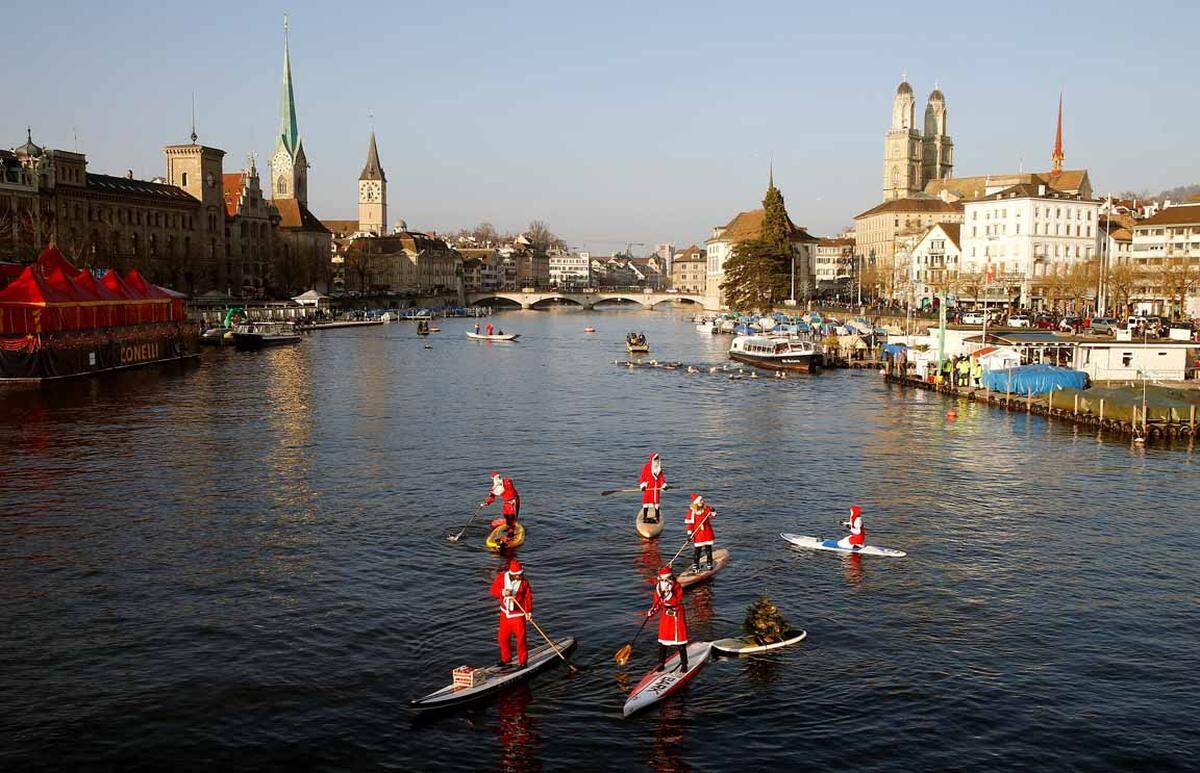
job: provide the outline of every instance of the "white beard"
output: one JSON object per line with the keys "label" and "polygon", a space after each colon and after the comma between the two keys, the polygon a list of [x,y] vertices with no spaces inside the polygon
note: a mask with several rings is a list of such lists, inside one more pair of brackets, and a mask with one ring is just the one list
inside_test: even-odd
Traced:
{"label": "white beard", "polygon": [[499,479],[495,479],[493,483],[491,490],[492,494],[496,496],[502,496],[504,489],[502,481]]}
{"label": "white beard", "polygon": [[656,459],[652,462],[651,469],[653,475],[657,476],[661,474],[661,461]]}

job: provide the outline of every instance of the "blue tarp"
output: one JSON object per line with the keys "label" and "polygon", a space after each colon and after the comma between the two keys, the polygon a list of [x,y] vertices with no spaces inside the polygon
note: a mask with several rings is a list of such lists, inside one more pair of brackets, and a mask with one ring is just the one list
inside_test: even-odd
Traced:
{"label": "blue tarp", "polygon": [[889,356],[896,356],[901,352],[905,351],[907,347],[904,343],[899,343],[897,344],[888,344],[884,346],[885,353]]}
{"label": "blue tarp", "polygon": [[1002,392],[1011,392],[1023,395],[1041,395],[1063,388],[1085,389],[1087,382],[1087,375],[1082,371],[1046,365],[1027,365],[1009,369],[985,371],[983,375],[983,385],[993,391]]}

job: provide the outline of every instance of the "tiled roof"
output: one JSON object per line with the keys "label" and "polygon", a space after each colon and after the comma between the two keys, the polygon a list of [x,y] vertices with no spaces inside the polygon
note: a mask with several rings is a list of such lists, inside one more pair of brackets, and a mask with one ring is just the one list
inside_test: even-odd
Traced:
{"label": "tiled roof", "polygon": [[842,238],[844,237],[831,238],[827,237],[819,239],[818,244],[820,246],[832,247],[835,246],[854,246],[856,240],[849,238]]}
{"label": "tiled roof", "polygon": [[305,207],[301,205],[297,199],[276,199],[272,201],[281,215],[280,224],[281,228],[315,231],[330,233],[328,229]]}
{"label": "tiled roof", "polygon": [[347,236],[358,231],[359,222],[356,220],[333,220],[325,219],[321,221],[327,229],[337,236]]}
{"label": "tiled roof", "polygon": [[[758,209],[739,213],[725,226],[722,234],[718,240],[728,242],[741,242],[759,238],[765,213],[763,209]],[[818,241],[804,229],[795,224],[788,218],[789,235],[793,241]]]}
{"label": "tiled roof", "polygon": [[197,199],[179,187],[172,185],[109,175],[90,173],[86,173],[87,188],[105,192],[110,192],[128,196],[130,195],[161,200],[171,200],[190,203],[196,203]]}
{"label": "tiled roof", "polygon": [[1042,183],[1059,190],[1071,193],[1079,193],[1085,182],[1087,174],[1087,170],[1064,170],[1055,178],[1050,172],[1038,173],[1018,173],[939,179],[932,180],[925,186],[925,193],[937,197],[945,190],[962,198],[973,199],[983,196],[987,188],[1000,185],[1009,186],[1024,183]]}
{"label": "tiled roof", "polygon": [[945,233],[947,238],[951,240],[953,244],[961,249],[961,223],[937,223],[933,228],[939,228]]}
{"label": "tiled roof", "polygon": [[1148,226],[1189,224],[1200,224],[1200,204],[1194,204],[1177,205],[1166,208],[1151,217],[1141,221],[1136,224],[1137,229]]}
{"label": "tiled roof", "polygon": [[236,173],[227,173],[222,175],[224,198],[227,215],[232,218],[237,215],[238,207],[244,188],[244,175],[241,171]]}
{"label": "tiled roof", "polygon": [[979,199],[992,201],[997,200],[1015,198],[1043,198],[1080,200],[1082,197],[1075,193],[1054,188],[1041,183],[1028,182],[1014,185]]}
{"label": "tiled roof", "polygon": [[874,215],[892,212],[901,213],[960,213],[964,210],[961,204],[948,202],[931,196],[920,195],[913,197],[899,198],[886,201],[856,216],[855,220]]}
{"label": "tiled roof", "polygon": [[678,253],[674,257],[674,263],[696,261],[702,261],[706,260],[705,252],[694,244]]}

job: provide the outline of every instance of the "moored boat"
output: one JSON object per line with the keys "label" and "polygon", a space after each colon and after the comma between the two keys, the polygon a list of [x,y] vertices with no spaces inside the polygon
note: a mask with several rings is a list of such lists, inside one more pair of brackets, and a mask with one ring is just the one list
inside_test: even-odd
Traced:
{"label": "moored boat", "polygon": [[819,370],[821,357],[815,346],[810,341],[796,340],[778,336],[765,336],[746,335],[735,337],[731,343],[728,356],[733,360],[764,369],[805,373],[814,373]]}
{"label": "moored boat", "polygon": [[255,350],[269,347],[294,344],[300,341],[301,337],[292,324],[285,322],[257,322],[234,326],[233,331],[234,344],[238,349],[249,350]]}

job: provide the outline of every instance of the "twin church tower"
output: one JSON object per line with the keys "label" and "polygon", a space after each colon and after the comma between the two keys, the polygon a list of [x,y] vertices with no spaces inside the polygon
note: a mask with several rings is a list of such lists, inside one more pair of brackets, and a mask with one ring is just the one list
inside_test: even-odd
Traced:
{"label": "twin church tower", "polygon": [[953,166],[953,142],[948,134],[946,101],[942,92],[936,87],[930,94],[925,112],[923,132],[917,130],[915,123],[915,103],[912,87],[906,80],[902,80],[897,89],[893,104],[891,127],[886,135],[883,180],[883,200],[909,197],[922,192],[929,181],[951,177]]}
{"label": "twin church tower", "polygon": [[[269,160],[271,196],[274,200],[295,199],[302,207],[307,208],[307,174],[308,164],[299,134],[291,69],[287,20],[285,16],[284,25],[285,36],[281,106],[281,124],[275,147]],[[359,231],[376,235],[385,235],[387,220],[387,180],[379,160],[375,136],[372,130],[367,160],[359,179],[359,205],[358,209]]]}

